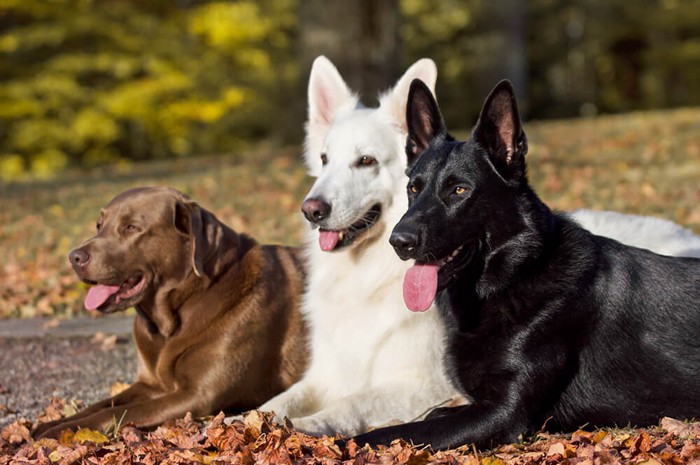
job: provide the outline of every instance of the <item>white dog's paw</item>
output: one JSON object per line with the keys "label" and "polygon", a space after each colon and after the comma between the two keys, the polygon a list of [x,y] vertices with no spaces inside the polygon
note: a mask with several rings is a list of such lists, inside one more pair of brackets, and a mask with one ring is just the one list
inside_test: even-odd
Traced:
{"label": "white dog's paw", "polygon": [[314,436],[320,436],[324,435],[329,436],[336,436],[340,434],[347,435],[355,434],[354,428],[339,423],[333,419],[320,415],[312,415],[305,417],[292,419],[291,422],[294,428],[299,431]]}

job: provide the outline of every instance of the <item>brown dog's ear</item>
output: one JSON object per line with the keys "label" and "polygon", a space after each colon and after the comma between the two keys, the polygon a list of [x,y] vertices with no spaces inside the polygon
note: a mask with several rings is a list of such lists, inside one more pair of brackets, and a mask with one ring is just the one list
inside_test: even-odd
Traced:
{"label": "brown dog's ear", "polygon": [[206,212],[195,202],[188,199],[186,200],[177,200],[175,208],[175,227],[181,232],[188,236],[190,240],[191,258],[191,262],[194,273],[199,277],[205,277],[205,260],[216,247],[217,237],[216,225],[209,218],[211,215]]}

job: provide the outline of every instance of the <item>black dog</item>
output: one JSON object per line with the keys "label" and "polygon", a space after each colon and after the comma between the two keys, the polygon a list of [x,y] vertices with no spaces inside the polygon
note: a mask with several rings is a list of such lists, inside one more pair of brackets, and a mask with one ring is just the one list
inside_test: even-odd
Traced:
{"label": "black dog", "polygon": [[555,431],[570,430],[584,426],[652,425],[664,416],[683,418],[700,417],[700,259],[664,257],[589,233],[564,216],[553,214],[528,185],[524,157],[528,149],[511,85],[506,80],[498,84],[487,99],[470,140],[458,143],[447,132],[437,104],[423,82],[413,81],[408,101],[409,209],[392,233],[391,242],[401,259],[416,259],[416,266],[407,273],[403,292],[408,308],[422,311],[435,296],[448,332],[447,364],[456,387],[473,401],[470,405],[442,411],[423,421],[375,430],[355,438],[358,444],[387,444],[397,437],[441,449],[472,443],[482,448],[515,441],[544,427]]}

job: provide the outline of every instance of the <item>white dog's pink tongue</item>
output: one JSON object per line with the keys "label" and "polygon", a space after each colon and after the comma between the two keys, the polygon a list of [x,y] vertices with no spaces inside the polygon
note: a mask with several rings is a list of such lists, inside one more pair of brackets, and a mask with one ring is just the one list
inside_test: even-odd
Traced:
{"label": "white dog's pink tongue", "polygon": [[120,288],[120,286],[96,285],[90,288],[85,299],[84,305],[87,310],[95,310],[105,302],[109,297],[117,292]]}
{"label": "white dog's pink tongue", "polygon": [[416,264],[406,272],[403,285],[403,295],[406,306],[412,311],[425,311],[430,307],[435,297],[437,291],[438,275],[439,266],[435,264],[426,263],[428,264]]}
{"label": "white dog's pink tongue", "polygon": [[324,251],[332,251],[338,243],[339,239],[339,231],[321,230],[319,236],[319,242],[320,248]]}

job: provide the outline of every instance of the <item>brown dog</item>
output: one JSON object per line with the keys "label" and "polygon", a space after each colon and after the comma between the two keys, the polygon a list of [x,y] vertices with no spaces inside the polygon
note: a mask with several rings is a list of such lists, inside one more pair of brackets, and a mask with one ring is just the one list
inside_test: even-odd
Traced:
{"label": "brown dog", "polygon": [[85,307],[109,313],[135,306],[137,313],[134,324],[134,335],[139,357],[138,379],[132,386],[120,394],[90,406],[72,417],[40,425],[34,435],[56,437],[62,430],[83,427],[102,429],[119,420],[147,428],[190,412],[197,417],[224,411],[239,412],[254,408],[288,387],[299,378],[306,366],[307,354],[304,325],[298,309],[304,278],[298,249],[260,244],[246,234],[237,234],[185,195],[171,188],[133,188],[117,196],[103,210],[97,225],[98,234],[70,253],[69,259],[77,275],[85,282],[93,285],[85,300]]}

